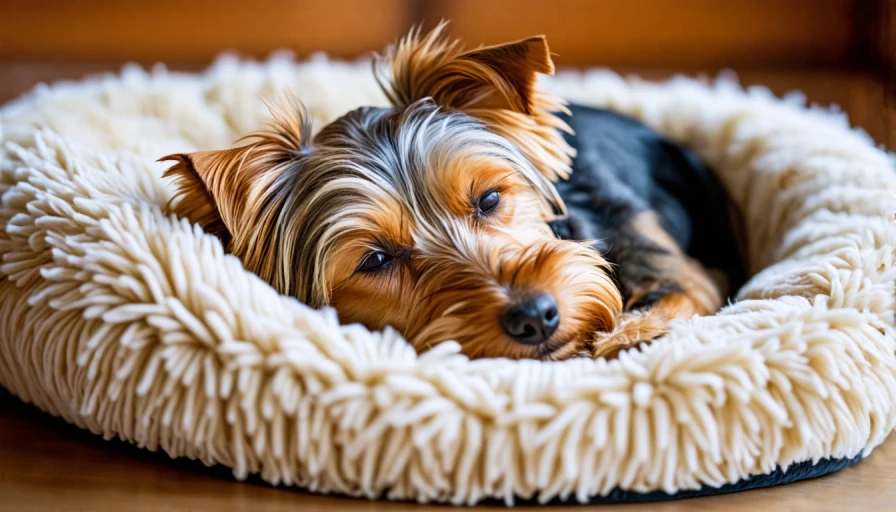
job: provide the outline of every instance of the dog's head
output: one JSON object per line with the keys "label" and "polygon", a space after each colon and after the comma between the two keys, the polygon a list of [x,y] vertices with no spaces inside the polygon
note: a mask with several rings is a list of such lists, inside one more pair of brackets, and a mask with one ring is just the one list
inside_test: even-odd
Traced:
{"label": "dog's head", "polygon": [[543,37],[465,52],[441,36],[442,26],[426,36],[414,32],[381,57],[378,77],[393,107],[356,109],[312,135],[301,106],[292,103],[274,108],[270,130],[254,134],[252,143],[232,149],[166,157],[178,161],[167,174],[176,177],[180,192],[174,210],[221,237],[230,252],[282,293],[293,295],[313,306],[333,305],[344,321],[359,322],[371,328],[395,327],[420,349],[451,338],[460,342],[468,356],[555,359],[572,355],[594,331],[611,329],[621,301],[600,254],[581,243],[557,240],[547,223],[565,210],[551,182],[567,174],[572,151],[558,132],[566,126],[550,112],[564,108],[561,102],[535,88],[536,75],[554,69]]}

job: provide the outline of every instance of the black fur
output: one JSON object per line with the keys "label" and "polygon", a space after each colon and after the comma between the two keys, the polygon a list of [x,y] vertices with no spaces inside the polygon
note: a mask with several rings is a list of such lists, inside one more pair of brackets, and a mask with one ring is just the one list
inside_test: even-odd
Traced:
{"label": "black fur", "polygon": [[[551,225],[559,238],[579,240],[598,240],[596,246],[617,269],[616,274],[624,299],[628,299],[632,287],[663,271],[651,266],[652,254],[668,252],[644,236],[625,228],[636,214],[652,210],[658,215],[661,226],[687,254],[709,268],[721,270],[728,278],[733,293],[745,280],[744,270],[725,191],[712,172],[691,150],[674,143],[637,121],[607,110],[571,105],[572,116],[562,116],[575,132],[566,139],[578,151],[570,179],[557,182],[556,186],[569,211],[569,216]],[[677,291],[670,288],[651,292],[652,300],[660,299],[662,294]],[[637,307],[650,305],[641,298]]]}

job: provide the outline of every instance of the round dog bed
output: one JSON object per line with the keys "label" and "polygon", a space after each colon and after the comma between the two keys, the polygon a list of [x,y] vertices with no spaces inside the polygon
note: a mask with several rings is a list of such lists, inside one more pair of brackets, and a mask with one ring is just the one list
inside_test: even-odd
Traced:
{"label": "round dog bed", "polygon": [[106,438],[118,437],[147,449],[231,467],[237,479],[250,477],[324,493],[471,504],[486,500],[590,501],[663,499],[768,485],[821,474],[856,462],[884,440],[896,423],[896,347],[894,319],[896,177],[891,159],[835,112],[806,108],[798,97],[780,101],[763,90],[744,91],[729,80],[706,84],[680,78],[660,85],[627,80],[607,72],[560,74],[544,84],[572,101],[607,106],[632,115],[693,148],[715,168],[743,214],[752,277],[735,302],[714,316],[676,323],[665,338],[611,361],[578,359],[561,362],[468,360],[448,341],[419,356],[395,331],[375,332],[340,323],[332,310],[314,310],[276,292],[224,253],[217,239],[166,212],[173,188],[161,179],[160,155],[227,146],[265,118],[261,98],[289,89],[304,101],[320,126],[356,105],[385,103],[366,65],[276,58],[261,64],[224,59],[200,76],[127,68],[122,74],[41,88],[2,109],[0,168],[0,384],[22,399]]}

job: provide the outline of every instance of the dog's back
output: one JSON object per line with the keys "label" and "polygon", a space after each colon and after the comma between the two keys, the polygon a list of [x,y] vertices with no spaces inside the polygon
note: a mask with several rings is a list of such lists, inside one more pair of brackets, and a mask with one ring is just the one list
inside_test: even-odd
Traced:
{"label": "dog's back", "polygon": [[571,114],[563,119],[576,131],[566,139],[578,152],[570,179],[556,182],[556,187],[569,209],[569,238],[598,240],[598,247],[610,261],[620,266],[639,262],[625,261],[632,252],[629,246],[640,242],[624,229],[637,215],[652,211],[656,213],[660,225],[685,253],[708,268],[720,270],[727,278],[730,291],[734,291],[744,282],[744,266],[740,255],[726,193],[711,170],[689,149],[672,142],[653,130],[628,117],[607,110],[580,106],[570,106]]}

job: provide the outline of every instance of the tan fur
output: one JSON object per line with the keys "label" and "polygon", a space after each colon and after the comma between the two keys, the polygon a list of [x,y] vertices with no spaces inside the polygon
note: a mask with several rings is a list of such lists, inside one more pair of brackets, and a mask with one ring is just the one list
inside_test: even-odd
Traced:
{"label": "tan fur", "polygon": [[589,349],[589,355],[594,358],[605,358],[609,359],[617,356],[621,351],[636,347],[643,343],[648,343],[667,333],[669,318],[650,312],[625,313],[617,317],[615,328],[607,332],[597,332],[590,341]]}
{"label": "tan fur", "polygon": [[[295,101],[286,99],[278,104],[269,105],[272,117],[268,130],[256,132],[243,139],[251,141],[247,145],[225,150],[169,155],[159,160],[178,162],[166,171],[165,176],[173,179],[179,190],[170,207],[176,213],[200,225],[205,230],[222,238],[228,251],[239,257],[247,268],[281,289],[289,287],[282,275],[278,274],[276,258],[285,256],[272,254],[271,245],[279,242],[278,229],[279,213],[286,198],[285,194],[274,186],[275,180],[284,173],[294,171],[299,157],[307,144],[310,128],[302,107]],[[287,247],[290,242],[287,236],[284,243]]]}
{"label": "tan fur", "polygon": [[565,103],[561,98],[535,88],[538,73],[553,74],[554,68],[545,36],[537,36],[511,43],[465,51],[458,42],[444,36],[444,22],[426,36],[416,29],[380,57],[381,65],[377,67],[377,77],[390,100],[396,106],[406,106],[422,98],[431,97],[440,105],[461,110],[479,119],[496,132],[514,142],[547,178],[552,180],[568,176],[574,149],[569,146],[559,132],[571,129],[553,113],[565,110]]}
{"label": "tan fur", "polygon": [[[634,216],[629,227],[641,236],[666,250],[666,254],[658,253],[652,256],[651,267],[664,270],[665,277],[661,280],[644,282],[631,292],[623,311],[617,319],[616,328],[609,332],[597,333],[591,342],[590,351],[593,357],[614,357],[618,352],[658,338],[666,333],[669,323],[677,319],[685,320],[697,315],[708,315],[714,313],[722,306],[724,285],[720,280],[696,261],[688,257],[666,231],[662,229],[654,212],[647,212]],[[656,290],[673,282],[681,289],[682,293],[668,293],[644,311],[629,312],[630,308]]]}
{"label": "tan fur", "polygon": [[[444,24],[425,36],[416,30],[388,51],[377,73],[384,90],[399,114],[428,97],[444,112],[459,111],[477,120],[492,133],[510,142],[528,162],[525,176],[502,160],[458,153],[425,165],[425,180],[414,182],[413,201],[425,201],[426,215],[398,192],[351,180],[340,148],[349,143],[341,130],[362,129],[333,122],[310,143],[307,118],[296,101],[274,106],[270,129],[250,135],[248,145],[224,150],[165,156],[176,163],[166,173],[179,189],[171,209],[221,238],[229,252],[282,293],[293,295],[313,306],[333,305],[345,322],[359,322],[370,328],[396,327],[420,350],[445,339],[456,339],[470,357],[562,359],[573,356],[587,345],[595,356],[610,354],[660,335],[668,321],[688,314],[709,312],[721,300],[703,280],[704,274],[685,258],[652,217],[638,218],[636,229],[671,250],[670,268],[679,273],[684,293],[660,302],[654,315],[621,314],[624,305],[602,256],[582,243],[556,240],[545,222],[566,209],[550,181],[567,176],[573,152],[559,132],[569,128],[552,113],[565,108],[563,102],[536,89],[536,74],[554,71],[547,44],[541,35],[509,44],[467,51],[443,37]],[[550,293],[557,301],[562,325],[549,341],[535,347],[515,342],[502,332],[500,314],[512,300],[539,293]],[[358,272],[359,264],[372,252],[387,249],[395,256],[394,266],[377,273]],[[475,215],[475,199],[492,190],[501,192],[500,208],[485,218]],[[328,197],[343,210],[330,212],[335,218],[314,217],[324,204],[300,195],[300,187]],[[352,201],[343,201],[344,187],[352,187]],[[333,232],[313,232],[319,222]],[[325,241],[311,246],[305,237]]]}
{"label": "tan fur", "polygon": [[[396,245],[413,246],[412,233],[419,233],[428,249],[386,275],[372,276],[353,272],[366,244],[347,237],[339,245],[328,269],[334,289],[331,303],[345,321],[362,323],[374,329],[392,325],[421,350],[442,339],[456,339],[470,357],[494,357],[560,359],[573,355],[595,331],[611,330],[622,306],[619,294],[608,273],[608,265],[599,254],[583,244],[556,240],[545,223],[536,191],[526,182],[498,162],[468,162],[460,158],[454,166],[441,169],[430,183],[431,195],[459,220],[470,216],[471,199],[488,190],[499,190],[503,201],[499,210],[481,221],[445,220],[446,226],[424,225],[418,217],[398,213],[399,205],[384,203],[371,231],[388,234]],[[524,346],[507,338],[498,321],[509,300],[529,294],[548,292],[557,299],[563,326],[551,342],[539,347]]]}
{"label": "tan fur", "polygon": [[[712,273],[695,260],[687,256],[673,239],[660,225],[655,213],[647,211],[632,218],[632,228],[641,235],[668,251],[668,255],[655,255],[654,267],[665,269],[668,280],[678,285],[684,294],[671,294],[662,301],[662,305],[656,304],[653,308],[662,307],[665,318],[688,318],[695,315],[707,315],[716,312],[722,305],[726,284],[725,278],[718,272]],[[660,283],[654,282],[645,282],[630,298],[629,303],[635,303],[648,294]]]}

